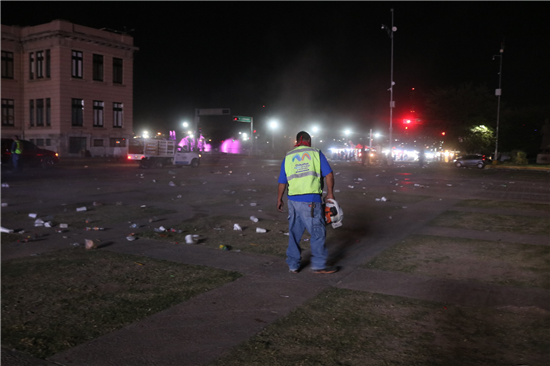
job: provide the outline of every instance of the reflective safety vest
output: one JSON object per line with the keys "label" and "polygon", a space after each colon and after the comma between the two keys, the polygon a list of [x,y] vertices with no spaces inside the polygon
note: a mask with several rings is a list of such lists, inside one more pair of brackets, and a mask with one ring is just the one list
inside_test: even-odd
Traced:
{"label": "reflective safety vest", "polygon": [[285,171],[289,185],[288,192],[288,196],[308,194],[322,194],[321,181],[321,171],[320,154],[318,149],[306,146],[300,146],[287,153],[285,160]]}
{"label": "reflective safety vest", "polygon": [[16,140],[15,142],[16,146],[15,150],[11,152],[17,154],[21,154],[22,152],[22,148],[20,140]]}

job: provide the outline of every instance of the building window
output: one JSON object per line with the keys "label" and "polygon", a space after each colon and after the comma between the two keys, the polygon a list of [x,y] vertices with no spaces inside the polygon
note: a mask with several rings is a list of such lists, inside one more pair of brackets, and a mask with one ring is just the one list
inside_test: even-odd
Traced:
{"label": "building window", "polygon": [[34,100],[30,100],[29,103],[29,108],[30,122],[30,126],[34,126],[34,115],[35,111],[34,104]]}
{"label": "building window", "polygon": [[101,55],[93,54],[93,80],[98,81],[103,81],[103,55]]}
{"label": "building window", "polygon": [[93,111],[94,115],[93,124],[94,127],[103,127],[104,125],[104,102],[102,101],[93,101]]}
{"label": "building window", "polygon": [[12,52],[2,51],[1,54],[1,77],[4,78],[13,79],[14,71],[14,57]]}
{"label": "building window", "polygon": [[83,119],[84,101],[81,99],[74,99],[73,97],[72,102],[72,126],[83,126]]}
{"label": "building window", "polygon": [[46,126],[51,126],[51,102],[50,98],[46,98],[46,112],[45,114]]}
{"label": "building window", "polygon": [[40,138],[36,139],[36,145],[39,146],[45,146],[44,143],[44,139]]}
{"label": "building window", "polygon": [[83,76],[83,53],[80,51],[74,51],[73,49],[72,54],[72,77],[78,78],[82,78]]}
{"label": "building window", "polygon": [[123,69],[123,60],[119,58],[113,58],[113,83],[122,84],[123,80],[123,75],[122,77]]}
{"label": "building window", "polygon": [[93,146],[96,147],[103,147],[104,145],[104,140],[102,139],[94,139],[93,142]]}
{"label": "building window", "polygon": [[45,146],[51,146],[51,139],[45,139]]}
{"label": "building window", "polygon": [[2,126],[13,126],[14,124],[14,100],[10,99],[2,99]]}
{"label": "building window", "polygon": [[29,79],[34,79],[34,72],[35,68],[34,61],[34,54],[35,53],[31,52],[29,54]]}
{"label": "building window", "polygon": [[44,51],[39,51],[37,52],[36,53],[36,77],[39,78],[43,78],[44,76],[43,70],[44,62]]}
{"label": "building window", "polygon": [[123,122],[123,104],[121,103],[113,103],[113,127],[116,128],[122,128]]}
{"label": "building window", "polygon": [[125,138],[110,138],[110,147],[126,147],[126,142]]}
{"label": "building window", "polygon": [[39,126],[44,126],[44,100],[42,99],[37,99],[36,102],[36,125]]}
{"label": "building window", "polygon": [[51,58],[50,51],[49,49],[45,51],[45,76],[46,78],[50,78],[50,72]]}

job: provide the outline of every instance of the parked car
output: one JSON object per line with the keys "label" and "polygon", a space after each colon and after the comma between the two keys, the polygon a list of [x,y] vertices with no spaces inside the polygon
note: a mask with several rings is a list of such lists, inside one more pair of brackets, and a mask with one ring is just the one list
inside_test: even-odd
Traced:
{"label": "parked car", "polygon": [[[20,159],[20,163],[22,167],[36,166],[40,166],[44,168],[48,168],[53,166],[59,162],[58,153],[50,150],[40,148],[31,142],[26,140],[20,140],[22,144],[23,150]],[[12,166],[11,149],[13,141],[12,139],[1,139],[1,146],[2,151],[1,156],[1,164],[4,166]]]}
{"label": "parked car", "polygon": [[454,163],[457,167],[470,166],[476,166],[481,169],[485,167],[486,164],[490,163],[490,162],[489,158],[484,155],[478,154],[475,154],[471,155],[466,155],[458,157],[453,161]]}

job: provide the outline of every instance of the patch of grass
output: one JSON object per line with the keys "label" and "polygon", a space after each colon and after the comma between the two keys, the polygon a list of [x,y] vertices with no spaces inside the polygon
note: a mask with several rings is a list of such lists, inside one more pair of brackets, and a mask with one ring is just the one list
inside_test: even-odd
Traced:
{"label": "patch of grass", "polygon": [[35,357],[44,358],[113,331],[236,279],[240,277],[239,273],[136,256],[97,250],[88,251],[79,248],[58,251],[35,257],[29,257],[2,262],[2,345],[29,353]]}
{"label": "patch of grass", "polygon": [[490,200],[468,199],[460,202],[457,206],[462,207],[474,207],[485,208],[506,209],[529,210],[534,210],[550,212],[550,205],[548,204],[524,202],[504,201]]}
{"label": "patch of grass", "polygon": [[550,235],[550,225],[547,218],[541,217],[535,217],[495,214],[490,214],[471,212],[448,211],[443,213],[429,223],[432,225],[437,226],[488,231],[499,232],[510,232],[522,234],[539,235]]}
{"label": "patch of grass", "polygon": [[550,317],[547,311],[535,308],[509,308],[497,309],[450,306],[438,303],[341,289],[332,288],[325,291],[286,317],[264,329],[257,335],[240,345],[225,356],[213,362],[211,366],[232,366],[255,365],[276,366],[299,365],[305,366],[340,365],[354,366],[375,365],[422,365],[433,366],[448,365],[545,364],[550,343],[548,333]]}
{"label": "patch of grass", "polygon": [[385,251],[364,267],[393,271],[418,274],[436,277],[466,280],[475,280],[483,282],[521,287],[536,287],[550,290],[550,247],[533,245],[505,243],[458,238],[419,235],[410,237],[392,248]]}

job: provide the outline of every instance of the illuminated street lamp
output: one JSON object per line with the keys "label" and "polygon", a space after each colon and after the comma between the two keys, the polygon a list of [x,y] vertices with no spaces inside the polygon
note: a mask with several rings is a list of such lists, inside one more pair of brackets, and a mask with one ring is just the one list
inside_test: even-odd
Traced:
{"label": "illuminated street lamp", "polygon": [[396,84],[393,80],[393,33],[398,29],[394,25],[394,9],[390,9],[392,16],[392,25],[390,29],[382,23],[382,29],[386,29],[387,33],[391,40],[391,72],[390,77],[391,81],[389,90],[390,92],[390,116],[389,139],[389,155],[388,164],[392,165],[392,157],[391,153],[392,149],[392,129],[393,131],[392,122],[392,118],[393,108],[395,108],[395,104],[393,100],[393,86]]}
{"label": "illuminated street lamp", "polygon": [[277,121],[274,120],[270,122],[270,127],[272,130],[272,149],[273,151],[275,147],[274,140],[274,134],[275,130],[278,126],[278,125]]}
{"label": "illuminated street lamp", "polygon": [[319,130],[320,129],[316,126],[314,126],[313,125],[312,130],[314,134],[314,135],[311,136],[312,140],[312,146],[314,143],[314,138]]}
{"label": "illuminated street lamp", "polygon": [[146,130],[144,130],[142,134],[144,138],[149,138],[149,132]]}
{"label": "illuminated street lamp", "polygon": [[183,127],[186,128],[188,127],[188,123],[187,122],[183,122]]}

